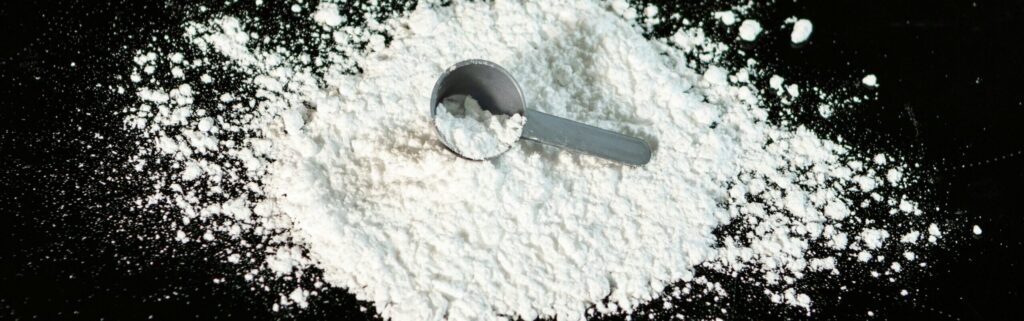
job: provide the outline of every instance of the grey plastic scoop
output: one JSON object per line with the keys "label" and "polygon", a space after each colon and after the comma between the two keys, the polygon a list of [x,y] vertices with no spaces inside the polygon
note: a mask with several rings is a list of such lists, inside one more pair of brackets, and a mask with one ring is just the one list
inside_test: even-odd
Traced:
{"label": "grey plastic scoop", "polygon": [[[649,162],[652,153],[649,145],[643,140],[526,108],[525,96],[518,84],[507,70],[492,62],[484,60],[467,60],[458,63],[447,69],[438,79],[433,89],[430,102],[431,115],[436,120],[436,107],[443,99],[455,96],[471,96],[479,101],[480,106],[491,113],[508,115],[519,114],[526,118],[521,138],[630,165],[643,165]],[[458,154],[457,150],[442,139],[447,148]],[[435,130],[440,134],[435,122]]]}

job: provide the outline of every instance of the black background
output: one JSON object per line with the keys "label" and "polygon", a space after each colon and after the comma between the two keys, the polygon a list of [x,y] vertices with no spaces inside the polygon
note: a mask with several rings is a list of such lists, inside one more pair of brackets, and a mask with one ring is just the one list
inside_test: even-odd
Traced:
{"label": "black background", "polygon": [[[929,188],[925,191],[950,225],[941,247],[924,254],[930,267],[895,286],[886,282],[849,282],[847,291],[819,288],[817,295],[831,296],[809,317],[800,311],[768,305],[758,293],[734,295],[719,304],[728,308],[725,319],[867,319],[869,310],[882,319],[1018,320],[1024,282],[1024,219],[1020,184],[1024,175],[1024,35],[1024,3],[1009,1],[921,1],[781,1],[755,15],[768,30],[757,43],[744,48],[779,72],[804,83],[853,88],[866,72],[879,75],[879,90],[858,89],[878,99],[824,121],[813,119],[813,105],[797,115],[823,134],[842,137],[861,148],[900,155],[920,164]],[[115,75],[124,75],[132,50],[170,26],[178,26],[184,17],[183,2],[123,1],[104,4],[87,1],[9,1],[0,3],[0,218],[0,319],[133,319],[265,319],[278,318],[355,320],[372,318],[372,311],[360,312],[361,303],[340,289],[327,290],[305,310],[268,311],[277,296],[234,279],[215,285],[211,280],[231,275],[232,268],[212,258],[213,249],[136,238],[132,235],[160,233],[160,226],[125,204],[138,194],[140,182],[109,179],[132,148],[115,114],[125,103],[100,88]],[[777,28],[789,15],[812,19],[815,29],[809,44],[797,48],[788,43],[788,31]],[[712,10],[700,4],[664,4],[686,16]],[[719,315],[698,304],[677,304],[677,312],[701,315]],[[974,223],[985,231],[977,237],[969,232]],[[897,294],[903,287],[912,292],[907,298]]]}

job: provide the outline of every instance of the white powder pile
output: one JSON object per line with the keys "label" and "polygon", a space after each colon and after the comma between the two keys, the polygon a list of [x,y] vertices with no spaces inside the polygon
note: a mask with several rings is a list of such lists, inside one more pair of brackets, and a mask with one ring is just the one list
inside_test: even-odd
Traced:
{"label": "white powder pile", "polygon": [[445,98],[435,108],[435,124],[442,138],[453,151],[467,158],[480,160],[496,156],[508,150],[520,138],[526,119],[521,115],[494,115],[480,106],[477,100],[470,96],[459,95]]}
{"label": "white powder pile", "polygon": [[[188,24],[185,39],[194,48],[188,56],[140,51],[130,78],[141,103],[126,108],[126,125],[143,139],[134,167],[144,173],[155,162],[171,169],[148,176],[161,192],[138,202],[141,207],[171,206],[184,214],[168,226],[182,242],[226,239],[245,245],[223,254],[226,262],[255,263],[285,279],[301,275],[310,264],[322,269],[322,286],[341,287],[374,304],[381,317],[398,321],[433,320],[583,319],[590,313],[628,312],[664,293],[670,283],[709,283],[694,270],[698,265],[727,273],[752,273],[770,301],[809,309],[814,299],[798,290],[801,278],[812,273],[859,273],[842,258],[872,258],[886,247],[924,245],[924,238],[908,238],[903,231],[928,229],[931,243],[943,236],[938,226],[924,220],[916,201],[904,192],[914,174],[898,157],[860,153],[798,125],[780,125],[770,120],[760,92],[767,76],[753,66],[732,70],[690,56],[710,57],[729,47],[709,40],[697,29],[682,29],[666,39],[646,39],[628,2],[567,1],[419,3],[414,11],[392,18],[349,27],[334,5],[320,5],[310,16],[330,42],[321,56],[269,46],[253,31],[259,19],[227,16]],[[435,79],[447,67],[465,59],[487,59],[506,67],[522,86],[533,109],[644,138],[656,149],[650,164],[632,168],[527,142],[488,162],[461,159],[444,148],[424,107]],[[452,107],[438,106],[439,128],[464,128],[483,119],[504,145],[525,119],[496,120],[467,99],[466,108],[480,117],[453,117]],[[246,84],[232,92],[206,85],[223,78],[214,67],[215,58],[225,60]],[[305,306],[318,289],[299,287],[282,295],[279,304]],[[167,66],[176,71],[168,81],[155,81]],[[243,233],[262,236],[258,247],[240,237]],[[257,283],[260,270],[246,270],[242,277]],[[785,89],[796,100],[800,88],[793,83]],[[783,90],[781,76],[770,85]],[[673,298],[690,292],[672,291]]]}

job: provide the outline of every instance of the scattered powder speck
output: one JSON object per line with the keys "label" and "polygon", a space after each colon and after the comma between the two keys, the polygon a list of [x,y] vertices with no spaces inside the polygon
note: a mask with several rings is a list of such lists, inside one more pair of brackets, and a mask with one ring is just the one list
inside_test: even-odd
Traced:
{"label": "scattered powder speck", "polygon": [[878,77],[873,74],[868,74],[862,79],[862,83],[866,86],[873,87],[877,87],[878,85],[877,78]]}
{"label": "scattered powder speck", "polygon": [[982,233],[982,228],[980,227],[981,226],[975,225],[972,227],[972,231],[974,235],[981,235]]}
{"label": "scattered powder speck", "polygon": [[878,154],[873,157],[873,159],[874,163],[878,165],[885,165],[887,162],[887,156],[886,158],[885,154]]}
{"label": "scattered powder speck", "polygon": [[876,249],[882,246],[889,235],[888,231],[876,229],[866,229],[862,231],[860,236],[863,243],[868,249]]}
{"label": "scattered powder speck", "polygon": [[920,236],[920,232],[916,231],[910,231],[901,237],[901,242],[906,243],[912,243],[917,242]]}
{"label": "scattered powder speck", "polygon": [[904,258],[909,261],[913,261],[916,259],[916,255],[914,252],[910,252],[908,251],[903,253]]}
{"label": "scattered powder speck", "polygon": [[[665,38],[644,38],[645,28],[668,19],[655,7],[633,8],[627,1],[571,1],[422,2],[409,12],[366,14],[358,27],[330,1],[310,8],[294,4],[291,11],[315,23],[307,42],[291,38],[289,45],[267,45],[273,38],[256,32],[266,19],[255,13],[224,14],[185,23],[181,54],[139,47],[124,84],[137,103],[125,107],[124,128],[140,137],[139,151],[128,165],[158,190],[135,204],[167,216],[167,235],[179,242],[236,244],[217,257],[238,267],[241,278],[254,283],[270,282],[268,274],[285,283],[315,275],[314,281],[261,289],[283,289],[268,309],[303,308],[315,301],[321,287],[341,287],[376,307],[376,313],[388,320],[492,320],[552,318],[577,321],[592,315],[631,312],[644,303],[666,295],[684,299],[700,291],[723,297],[727,289],[698,272],[698,266],[727,275],[753,275],[743,282],[762,289],[766,300],[813,311],[815,296],[799,290],[806,275],[893,274],[915,266],[916,252],[943,237],[939,226],[925,217],[913,188],[918,172],[899,158],[847,145],[791,120],[771,117],[770,92],[790,99],[817,94],[814,86],[785,79],[751,59],[740,66],[722,61],[731,48],[687,23]],[[487,114],[470,98],[463,106],[439,104],[437,129],[425,107],[437,76],[456,61],[487,58],[509,69],[523,88],[533,109],[650,139],[657,148],[649,165],[628,167],[527,142],[509,148],[525,119]],[[492,161],[470,161],[453,155],[440,144],[446,128],[486,127],[508,151]],[[790,40],[802,44],[812,32],[809,20],[797,20]],[[746,19],[740,26],[740,39],[752,42],[761,31],[758,22]],[[725,10],[710,17],[733,26],[737,13]],[[817,107],[826,119],[841,101]],[[160,38],[152,47],[176,40]]]}
{"label": "scattered powder speck", "polygon": [[719,12],[713,12],[713,16],[721,21],[725,25],[730,26],[735,24],[737,20],[737,17],[734,11],[721,11]]}
{"label": "scattered powder speck", "polygon": [[799,19],[794,23],[790,38],[791,42],[795,44],[799,44],[804,42],[808,40],[813,30],[813,25],[811,21],[806,19]]}
{"label": "scattered powder speck", "polygon": [[741,39],[747,41],[754,41],[757,37],[762,31],[762,27],[758,21],[754,20],[747,19],[742,22],[739,28],[739,34]]}
{"label": "scattered powder speck", "polygon": [[313,16],[314,21],[329,27],[335,27],[346,21],[346,17],[339,14],[337,5],[332,3],[321,3]]}
{"label": "scattered powder speck", "polygon": [[800,89],[798,84],[791,84],[787,86],[786,87],[786,92],[792,97],[798,97],[800,94]]}
{"label": "scattered powder speck", "polygon": [[886,179],[892,184],[896,184],[902,180],[903,176],[902,172],[901,172],[897,169],[889,169],[886,174]]}
{"label": "scattered powder speck", "polygon": [[783,89],[784,78],[778,75],[772,75],[770,79],[769,80],[769,87],[778,91],[782,91]]}
{"label": "scattered powder speck", "polygon": [[929,225],[928,230],[928,241],[932,243],[936,243],[938,239],[942,236],[942,233],[937,224],[933,223]]}

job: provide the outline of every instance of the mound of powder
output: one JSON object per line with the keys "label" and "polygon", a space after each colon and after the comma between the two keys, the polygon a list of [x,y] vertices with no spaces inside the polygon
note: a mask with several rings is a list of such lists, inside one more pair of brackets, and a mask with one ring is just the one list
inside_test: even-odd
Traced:
{"label": "mound of powder", "polygon": [[[315,264],[327,286],[342,287],[373,304],[383,318],[399,321],[432,320],[585,319],[589,309],[603,314],[630,310],[662,294],[668,284],[702,281],[694,268],[699,265],[725,272],[754,271],[765,294],[776,302],[809,308],[813,301],[794,286],[805,274],[845,270],[836,258],[873,255],[895,241],[916,244],[922,239],[902,237],[888,219],[863,219],[865,208],[884,207],[903,230],[930,230],[931,242],[942,236],[939,227],[924,220],[906,220],[923,213],[904,191],[911,173],[896,157],[862,154],[803,127],[773,124],[748,67],[734,72],[713,64],[698,64],[687,55],[708,56],[729,47],[709,41],[699,29],[681,29],[667,39],[646,39],[628,2],[567,1],[422,3],[405,15],[360,26],[343,26],[335,5],[322,5],[311,15],[331,41],[324,58],[267,45],[247,24],[257,20],[226,16],[188,24],[185,36],[199,58],[139,52],[131,77],[141,104],[127,108],[126,125],[146,140],[134,165],[141,172],[151,162],[167,162],[174,171],[151,178],[166,191],[139,202],[140,206],[170,205],[183,211],[182,225],[172,224],[180,240],[208,239],[182,226],[199,222],[209,232],[233,240],[246,231],[266,237],[259,251],[269,253],[264,265],[279,276],[300,275],[305,267]],[[482,58],[505,66],[520,83],[532,109],[641,137],[656,149],[649,165],[629,167],[524,141],[491,162],[469,161],[446,150],[437,137],[429,112],[422,108],[438,75],[455,62]],[[228,92],[204,84],[217,81],[209,56],[224,60],[248,83],[244,90]],[[299,287],[282,297],[281,304],[305,304],[317,291]],[[167,64],[172,66],[172,82],[146,80]],[[225,185],[232,182],[245,188],[233,195]],[[514,128],[517,121],[510,118],[503,128]]]}
{"label": "mound of powder", "polygon": [[508,150],[517,141],[521,134],[526,120],[522,115],[494,115],[480,106],[477,100],[470,96],[457,95],[445,98],[436,106],[434,121],[442,140],[458,154],[471,159],[486,159],[500,154]]}

